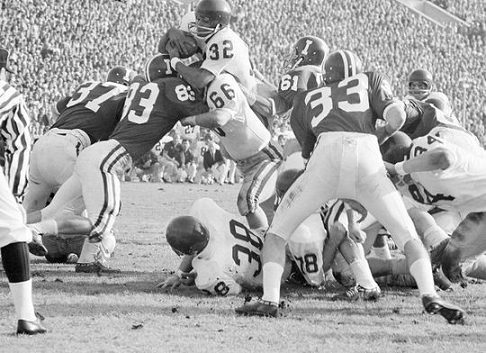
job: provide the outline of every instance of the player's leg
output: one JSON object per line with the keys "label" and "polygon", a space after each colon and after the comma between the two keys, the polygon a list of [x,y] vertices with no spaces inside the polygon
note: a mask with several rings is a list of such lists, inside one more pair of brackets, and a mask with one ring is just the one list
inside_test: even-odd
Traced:
{"label": "player's leg", "polygon": [[[373,179],[367,181],[368,185],[361,188],[358,201],[384,225],[389,230],[399,249],[403,250],[406,256],[410,274],[414,277],[421,295],[423,304],[427,312],[432,313],[439,313],[447,319],[449,323],[457,323],[462,321],[465,314],[462,309],[440,299],[435,289],[431,265],[429,256],[417,233],[404,205],[401,197],[383,171],[375,174]],[[376,202],[377,199],[382,202]]]}
{"label": "player's leg", "polygon": [[75,171],[81,182],[84,200],[88,216],[93,226],[89,236],[84,245],[76,267],[76,272],[93,272],[96,267],[98,271],[113,272],[107,267],[107,262],[115,246],[115,239],[112,229],[121,206],[120,183],[117,174],[117,169],[124,169],[130,158],[127,152],[117,141],[110,140],[93,145],[87,149],[79,156]]}
{"label": "player's leg", "polygon": [[271,199],[272,201],[275,196],[275,186],[278,174],[278,170],[281,162],[265,159],[256,163],[252,166],[244,167],[241,172],[244,176],[244,180],[239,193],[237,203],[240,214],[246,217],[248,223],[250,228],[254,229],[268,226],[268,222],[267,215],[259,204]]}
{"label": "player's leg", "polygon": [[278,316],[278,303],[280,299],[280,283],[285,263],[285,249],[286,241],[299,225],[311,214],[317,210],[330,199],[335,197],[335,192],[339,183],[339,176],[333,173],[325,172],[339,167],[335,165],[337,160],[329,154],[339,153],[342,147],[341,143],[337,145],[322,138],[323,143],[318,143],[304,173],[294,182],[286,193],[277,210],[272,224],[267,232],[262,250],[263,268],[263,292],[262,301],[244,305],[236,309],[237,313],[247,315]]}
{"label": "player's leg", "polygon": [[0,173],[0,243],[2,263],[8,280],[18,320],[17,334],[35,334],[47,332],[36,315],[34,309],[32,295],[32,283],[30,271],[29,256],[27,242],[31,241],[32,237],[30,232],[23,222],[24,217],[19,206],[10,192],[8,185],[2,173]]}

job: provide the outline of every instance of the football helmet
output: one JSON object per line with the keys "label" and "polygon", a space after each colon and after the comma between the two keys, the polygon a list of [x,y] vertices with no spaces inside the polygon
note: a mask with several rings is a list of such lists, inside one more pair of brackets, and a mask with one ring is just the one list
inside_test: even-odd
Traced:
{"label": "football helmet", "polygon": [[452,113],[452,109],[451,104],[448,98],[444,93],[440,92],[431,92],[426,98],[424,101],[425,102],[433,105],[444,113],[446,116],[451,114]]}
{"label": "football helmet", "polygon": [[159,53],[149,58],[145,64],[144,69],[144,76],[146,81],[151,82],[157,79],[169,77],[177,77],[177,72],[171,68],[170,63],[170,58],[169,54],[164,53],[164,54]]}
{"label": "football helmet", "polygon": [[112,82],[127,86],[131,85],[130,84],[133,80],[136,75],[136,73],[135,72],[131,70],[121,66],[117,66],[109,70],[106,77],[106,81],[108,82]]}
{"label": "football helmet", "polygon": [[347,50],[340,50],[329,54],[324,64],[324,81],[328,84],[335,82],[337,82],[362,72],[362,65],[361,61],[355,53],[351,51]]}
{"label": "football helmet", "polygon": [[180,255],[196,255],[202,251],[207,245],[209,241],[209,231],[197,218],[190,216],[180,216],[173,219],[168,225],[166,231],[166,238],[168,243],[175,252]]}
{"label": "football helmet", "polygon": [[299,66],[310,65],[321,66],[323,63],[325,58],[329,53],[329,48],[325,41],[318,37],[312,36],[304,36],[297,40],[297,42],[292,46],[292,50],[291,55],[289,59],[291,69]]}
{"label": "football helmet", "polygon": [[434,85],[432,74],[428,71],[424,69],[417,69],[412,72],[409,76],[408,81],[408,93],[416,99],[419,100],[423,100],[430,94],[433,89]]}
{"label": "football helmet", "polygon": [[405,157],[408,153],[410,149],[412,144],[412,140],[408,135],[401,131],[397,131],[383,143],[380,147],[381,152],[384,161],[394,164],[403,161]]}
{"label": "football helmet", "polygon": [[201,0],[198,4],[195,11],[196,22],[189,25],[189,31],[197,37],[205,40],[223,28],[229,25],[231,18],[231,8],[225,0]]}

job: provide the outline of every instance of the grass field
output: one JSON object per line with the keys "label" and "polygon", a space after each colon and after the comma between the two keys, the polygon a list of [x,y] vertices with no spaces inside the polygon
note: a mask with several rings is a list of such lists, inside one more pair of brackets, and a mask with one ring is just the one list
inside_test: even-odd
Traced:
{"label": "grass field", "polygon": [[118,232],[118,244],[112,267],[123,269],[121,274],[100,276],[74,273],[73,265],[52,265],[39,258],[32,258],[35,308],[46,317],[47,335],[31,337],[17,337],[13,335],[16,325],[14,310],[10,300],[5,274],[0,273],[0,352],[202,352],[433,352],[486,352],[486,284],[476,284],[441,295],[465,308],[468,313],[465,325],[450,326],[442,317],[423,314],[417,290],[398,288],[382,288],[385,296],[376,303],[347,303],[333,302],[329,299],[341,289],[336,283],[329,283],[324,290],[287,286],[283,288],[282,295],[290,304],[285,316],[278,319],[237,317],[233,309],[243,303],[245,296],[221,298],[210,297],[186,287],[167,294],[155,287],[179,264],[179,258],[170,250],[162,233],[171,217],[185,213],[193,201],[200,197],[211,197],[224,208],[236,213],[235,203],[238,186],[204,186],[172,184],[124,183],[122,187],[123,207],[116,225]]}

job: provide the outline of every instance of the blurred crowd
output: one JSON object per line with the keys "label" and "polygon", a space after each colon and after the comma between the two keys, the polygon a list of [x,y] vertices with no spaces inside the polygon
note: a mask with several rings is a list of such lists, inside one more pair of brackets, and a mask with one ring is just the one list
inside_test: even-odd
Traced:
{"label": "blurred crowd", "polygon": [[[388,77],[397,95],[404,97],[408,73],[417,68],[424,68],[433,73],[437,89],[450,97],[456,114],[461,120],[465,118],[465,126],[483,140],[486,115],[486,55],[485,34],[486,12],[483,0],[433,0],[437,4],[470,23],[470,28],[460,29],[453,26],[443,29],[414,14],[395,0],[284,0],[233,0],[234,17],[232,26],[249,45],[251,54],[258,70],[274,83],[278,82],[280,76],[285,70],[291,44],[304,35],[316,35],[325,39],[331,49],[352,49],[363,59],[366,69],[381,71]],[[17,74],[13,76],[13,82],[24,94],[35,121],[34,134],[42,134],[52,122],[51,104],[68,93],[81,82],[90,79],[102,79],[107,70],[116,65],[123,65],[141,72],[145,58],[155,52],[158,40],[164,31],[178,22],[186,8],[174,1],[144,0],[111,1],[107,0],[45,0],[1,0],[1,45],[11,51],[11,66]],[[285,122],[275,129],[286,129]]]}

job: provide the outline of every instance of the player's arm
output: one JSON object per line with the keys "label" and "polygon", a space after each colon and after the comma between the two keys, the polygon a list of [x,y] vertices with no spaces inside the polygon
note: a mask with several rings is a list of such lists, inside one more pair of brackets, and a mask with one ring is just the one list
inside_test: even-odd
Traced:
{"label": "player's arm", "polygon": [[227,124],[235,116],[234,111],[224,108],[218,108],[208,112],[187,117],[180,120],[181,124],[184,126],[190,125],[191,126],[199,125],[199,126],[207,128],[214,128],[221,127]]}
{"label": "player's arm", "polygon": [[6,141],[5,152],[5,164],[4,171],[7,177],[10,188],[13,194],[17,198],[21,198],[24,194],[28,178],[28,169],[30,158],[32,139],[29,127],[31,121],[24,101],[22,98],[14,109],[10,119],[3,124],[2,129],[2,135]]}
{"label": "player's arm", "polygon": [[178,268],[175,273],[171,275],[165,280],[157,285],[158,288],[167,289],[172,290],[178,287],[182,284],[190,286],[194,284],[194,280],[196,275],[194,272],[191,272],[193,268],[192,265],[192,261],[195,255],[187,255],[183,257],[183,258]]}
{"label": "player's arm", "polygon": [[391,175],[404,175],[416,172],[438,171],[438,170],[442,171],[446,170],[455,163],[456,157],[453,151],[443,146],[439,146],[418,156],[402,162],[399,162],[394,165],[388,163],[387,170]]}
{"label": "player's arm", "polygon": [[200,89],[206,87],[209,83],[213,81],[216,75],[205,69],[199,68],[192,66],[187,66],[175,55],[180,55],[174,53],[176,52],[171,50],[170,54],[171,58],[171,67],[179,73],[185,81],[189,83],[193,88]]}
{"label": "player's arm", "polygon": [[391,136],[396,132],[404,125],[406,118],[405,107],[402,101],[397,101],[387,106],[383,112],[383,116],[385,123],[377,128],[376,133],[378,140],[379,144],[383,143]]}

